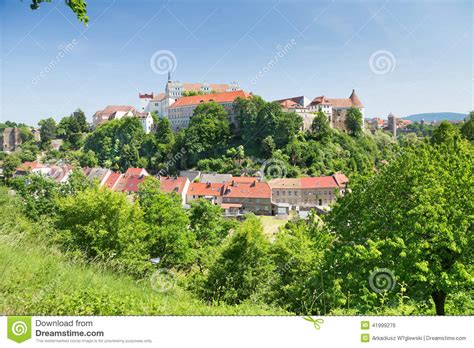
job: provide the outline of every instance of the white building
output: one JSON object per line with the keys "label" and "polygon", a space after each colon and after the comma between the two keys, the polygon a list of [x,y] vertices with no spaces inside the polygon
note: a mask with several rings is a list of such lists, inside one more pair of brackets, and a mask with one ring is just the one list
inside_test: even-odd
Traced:
{"label": "white building", "polygon": [[194,110],[199,104],[209,102],[216,102],[223,106],[227,113],[229,121],[228,122],[237,126],[237,122],[234,107],[234,101],[238,98],[247,98],[251,95],[241,90],[236,91],[212,94],[189,96],[180,98],[168,108],[168,118],[170,121],[171,126],[174,131],[188,127],[191,117],[193,116]]}
{"label": "white building", "polygon": [[146,134],[150,133],[153,127],[153,119],[150,112],[138,112],[133,106],[125,105],[108,105],[105,109],[97,111],[93,116],[93,126],[94,128],[111,120],[115,120],[120,119],[124,117],[137,117],[142,125],[143,129]]}
{"label": "white building", "polygon": [[179,99],[188,93],[199,94],[211,94],[236,91],[241,89],[236,82],[232,82],[229,84],[211,84],[206,82],[202,83],[182,83],[178,81],[172,81],[170,73],[169,72],[167,83],[165,87],[165,92],[157,94],[153,93],[147,94],[139,94],[141,112],[156,112],[159,117],[168,117],[168,108]]}

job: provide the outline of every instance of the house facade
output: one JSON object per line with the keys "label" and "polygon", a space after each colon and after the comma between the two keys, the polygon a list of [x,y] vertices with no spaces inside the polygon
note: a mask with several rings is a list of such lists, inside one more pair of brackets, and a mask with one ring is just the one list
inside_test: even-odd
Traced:
{"label": "house facade", "polygon": [[136,117],[139,119],[143,129],[146,134],[148,134],[152,131],[153,125],[153,119],[150,112],[140,112],[136,110],[133,106],[127,105],[108,105],[105,109],[97,111],[93,116],[93,129],[109,121],[114,120],[120,119],[124,117]]}
{"label": "house facade", "polygon": [[321,209],[328,208],[331,204],[335,202],[338,196],[344,195],[348,179],[344,174],[335,174],[331,176],[312,177],[292,178],[280,178],[271,180],[267,183],[270,185],[272,194],[272,202],[276,204],[288,204],[293,207],[304,208],[317,208]]}
{"label": "house facade", "polygon": [[229,123],[237,125],[236,114],[234,108],[234,101],[238,98],[247,98],[251,95],[241,90],[236,91],[211,94],[182,97],[172,104],[168,109],[168,118],[170,121],[171,126],[174,131],[188,127],[191,117],[193,116],[194,110],[199,104],[210,102],[215,102],[223,106],[228,115]]}
{"label": "house facade", "polygon": [[286,112],[296,112],[302,116],[303,120],[304,129],[309,129],[316,112],[323,112],[327,117],[331,127],[347,133],[346,116],[348,110],[353,107],[359,109],[364,117],[365,108],[354,89],[348,98],[329,98],[323,95],[314,98],[311,102],[307,103],[307,97],[298,97],[283,99],[277,101]]}
{"label": "house facade", "polygon": [[143,94],[139,93],[140,107],[142,112],[156,112],[159,117],[168,117],[168,108],[179,99],[186,95],[188,93],[211,94],[229,92],[240,90],[240,88],[237,82],[232,82],[229,84],[211,84],[206,82],[202,83],[182,83],[178,81],[172,81],[170,73],[168,73],[168,80],[166,84],[164,93],[154,94],[156,93],[145,93]]}

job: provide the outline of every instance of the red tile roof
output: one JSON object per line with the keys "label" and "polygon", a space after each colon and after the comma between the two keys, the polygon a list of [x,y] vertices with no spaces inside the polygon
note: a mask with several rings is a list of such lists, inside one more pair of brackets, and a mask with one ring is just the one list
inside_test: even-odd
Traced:
{"label": "red tile roof", "polygon": [[182,194],[185,187],[186,183],[189,180],[185,177],[160,177],[160,190],[166,193],[177,192],[175,193]]}
{"label": "red tile roof", "polygon": [[222,192],[224,185],[225,184],[219,183],[190,183],[187,193],[187,195],[206,196],[220,196]]}
{"label": "red tile roof", "polygon": [[179,99],[168,108],[173,108],[185,106],[196,105],[207,102],[214,101],[218,103],[232,102],[239,97],[242,98],[249,98],[250,94],[241,90],[236,91],[220,93],[183,97]]}
{"label": "red tile roof", "polygon": [[123,191],[128,192],[138,192],[139,188],[139,186],[146,178],[146,176],[140,175],[132,175],[128,177],[127,176]]}
{"label": "red tile roof", "polygon": [[147,171],[143,168],[128,168],[126,172],[125,171],[125,176],[131,176],[133,175],[138,176],[143,174],[144,175],[148,175]]}
{"label": "red tile roof", "polygon": [[27,162],[23,162],[20,167],[17,168],[17,170],[24,170],[24,171],[28,170],[35,169],[43,167],[43,164],[40,163],[35,161],[33,162],[25,161]]}
{"label": "red tile roof", "polygon": [[280,101],[280,105],[284,108],[302,108],[302,106],[294,101],[290,99],[288,99],[281,102]]}
{"label": "red tile roof", "polygon": [[111,189],[114,189],[116,185],[119,181],[121,179],[122,175],[121,173],[112,172],[107,179],[104,184],[107,187]]}
{"label": "red tile roof", "polygon": [[273,179],[269,181],[269,185],[274,189],[302,189],[325,188],[341,188],[345,186],[349,180],[344,174],[337,173],[331,176],[312,177],[292,178],[281,178]]}
{"label": "red tile roof", "polygon": [[334,180],[337,182],[340,187],[342,187],[346,185],[349,181],[349,180],[346,175],[345,175],[341,173],[338,173],[333,175]]}
{"label": "red tile roof", "polygon": [[207,88],[208,86],[211,91],[219,92],[218,93],[226,92],[227,90],[230,86],[227,84],[212,84],[192,83],[183,83],[182,86],[184,90],[189,92],[190,91],[197,92],[201,91],[202,87],[206,86]]}
{"label": "red tile roof", "polygon": [[326,98],[325,96],[321,96],[314,98],[310,105],[327,104],[337,108],[343,108],[358,107],[362,109],[363,105],[356,93],[353,89],[352,92],[349,98]]}
{"label": "red tile roof", "polygon": [[130,111],[135,111],[135,107],[128,105],[110,105],[105,108],[105,109],[97,111],[94,115],[95,117],[99,116],[102,118],[106,118],[110,117],[119,111],[127,112]]}
{"label": "red tile roof", "polygon": [[265,182],[254,182],[250,184],[246,183],[236,183],[238,185],[226,184],[224,190],[224,197],[241,198],[245,198],[247,199],[252,198],[256,198],[271,199],[271,190],[269,185]]}
{"label": "red tile roof", "polygon": [[232,183],[232,181],[238,183],[248,183],[248,184],[252,183],[256,181],[260,181],[260,178],[254,177],[247,177],[243,176],[237,177],[233,176],[231,181],[227,182],[228,183]]}

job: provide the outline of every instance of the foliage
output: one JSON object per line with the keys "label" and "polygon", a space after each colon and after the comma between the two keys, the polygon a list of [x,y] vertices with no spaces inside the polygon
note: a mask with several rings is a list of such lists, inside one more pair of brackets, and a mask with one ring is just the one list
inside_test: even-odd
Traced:
{"label": "foliage", "polygon": [[298,132],[302,126],[302,117],[294,113],[290,113],[284,112],[279,104],[265,101],[256,95],[246,99],[238,98],[234,103],[234,107],[237,114],[240,127],[240,134],[242,141],[246,148],[246,152],[257,155],[261,153],[260,145],[265,138],[271,136],[273,141],[278,148],[285,147]]}
{"label": "foliage", "polygon": [[471,111],[465,121],[461,128],[461,134],[467,139],[471,141],[474,140],[474,111]]}
{"label": "foliage", "polygon": [[55,139],[56,135],[56,128],[57,128],[55,120],[52,118],[48,118],[46,119],[40,120],[38,124],[40,127],[41,141],[41,145],[42,149],[46,149],[50,146],[51,142],[51,140]]}
{"label": "foliage", "polygon": [[143,221],[143,213],[138,205],[128,201],[125,195],[104,188],[92,187],[73,195],[58,199],[58,209],[56,227],[64,232],[61,238],[64,248],[71,250],[77,250],[84,254],[86,258],[106,261],[118,269],[132,273],[139,274],[143,272],[149,267],[146,246],[143,242],[147,235],[147,229]]}
{"label": "foliage", "polygon": [[[88,24],[89,20],[88,16],[87,15],[87,8],[86,10],[87,5],[86,1],[82,0],[65,0],[66,4],[76,15],[78,20],[82,22],[86,25]],[[50,0],[31,0],[30,8],[33,10],[36,10],[40,8],[40,4],[43,3],[49,3],[52,1]]]}
{"label": "foliage", "polygon": [[261,301],[268,296],[271,291],[272,280],[275,279],[274,271],[275,267],[270,257],[269,251],[270,247],[269,241],[265,238],[261,223],[256,217],[251,215],[241,224],[223,247],[220,254],[210,268],[208,277],[205,283],[202,296],[206,299],[218,302],[224,302],[230,304],[239,304],[246,300]]}
{"label": "foliage", "polygon": [[138,202],[144,213],[143,219],[148,229],[147,240],[146,238],[148,253],[154,258],[160,257],[160,264],[164,267],[185,267],[190,265],[194,259],[194,253],[192,248],[194,243],[194,234],[188,229],[189,219],[181,204],[181,197],[175,193],[169,194],[164,193],[159,190],[159,181],[152,177],[147,177],[143,183],[139,187],[139,197]]}
{"label": "foliage", "polygon": [[140,161],[140,157],[139,153],[145,134],[138,118],[132,117],[125,117],[119,120],[112,120],[100,126],[93,132],[88,135],[84,147],[85,152],[90,150],[94,152],[98,160],[100,166],[110,167],[114,169],[118,169],[124,171],[130,167],[139,167]]}
{"label": "foliage", "polygon": [[433,132],[433,136],[431,138],[431,144],[440,144],[444,143],[455,142],[460,139],[460,134],[458,128],[454,127],[452,124],[447,121],[443,121]]}
{"label": "foliage", "polygon": [[15,173],[17,169],[21,164],[19,157],[14,154],[10,154],[12,155],[6,155],[6,156],[3,161],[3,174],[6,181],[8,183]]}
{"label": "foliage", "polygon": [[2,276],[0,280],[0,314],[9,315],[184,315],[289,315],[285,311],[264,305],[246,304],[235,306],[208,306],[188,292],[184,291],[178,284],[166,292],[158,292],[153,289],[153,283],[149,277],[138,279],[125,274],[119,274],[111,271],[107,263],[97,262],[85,262],[71,253],[64,254],[51,244],[48,236],[58,233],[50,224],[34,223],[24,216],[21,202],[16,197],[8,196],[4,188],[0,188],[0,207],[5,214],[0,214],[0,263],[2,267]]}
{"label": "foliage", "polygon": [[323,283],[323,261],[333,242],[334,236],[325,231],[322,220],[313,212],[307,221],[301,220],[290,222],[277,234],[275,242],[271,246],[272,257],[276,266],[277,280],[274,285],[274,302],[278,306],[299,314],[318,314],[325,313],[325,309],[321,302],[321,297],[325,291]]}
{"label": "foliage", "polygon": [[[408,148],[392,162],[371,179],[353,188],[353,192],[341,199],[329,216],[328,224],[338,237],[331,264],[337,264],[335,284],[340,287],[343,300],[353,306],[361,306],[363,313],[379,302],[376,294],[367,288],[369,274],[377,269],[390,269],[396,277],[398,283],[406,283],[407,295],[417,301],[428,301],[432,296],[438,314],[444,314],[445,297],[473,286],[472,247],[474,243],[472,229],[474,185],[472,172],[473,150],[466,142],[448,142],[438,145],[421,145],[415,148]],[[387,294],[387,301],[394,301],[393,292]],[[452,132],[441,132],[451,138]]]}
{"label": "foliage", "polygon": [[195,164],[199,159],[216,156],[224,152],[227,147],[230,136],[230,130],[228,118],[226,110],[219,104],[215,102],[201,104],[194,109],[193,117],[191,118],[189,126],[185,131],[185,146],[189,165]]}
{"label": "foliage", "polygon": [[21,197],[24,202],[25,213],[30,219],[37,220],[45,216],[54,216],[57,210],[57,207],[55,199],[59,196],[59,185],[53,180],[45,177],[39,174],[31,174],[27,176],[23,176],[13,179],[9,184]]}
{"label": "foliage", "polygon": [[210,262],[215,259],[216,247],[220,245],[222,241],[227,235],[231,229],[235,228],[236,224],[233,220],[225,219],[222,214],[222,208],[204,199],[199,199],[192,202],[189,212],[190,228],[195,236],[196,263],[201,272],[209,267]]}
{"label": "foliage", "polygon": [[353,135],[354,136],[359,136],[363,131],[363,116],[361,112],[358,108],[352,107],[347,110],[346,117],[346,126],[348,130],[349,134]]}
{"label": "foliage", "polygon": [[320,112],[317,112],[315,117],[312,122],[311,126],[311,130],[315,135],[317,140],[318,139],[322,139],[326,137],[331,134],[331,129],[327,116],[322,111],[318,111]]}

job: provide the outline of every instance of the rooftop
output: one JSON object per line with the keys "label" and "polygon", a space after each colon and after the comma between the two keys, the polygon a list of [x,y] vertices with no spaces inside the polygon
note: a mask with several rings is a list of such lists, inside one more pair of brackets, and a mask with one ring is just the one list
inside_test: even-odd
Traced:
{"label": "rooftop", "polygon": [[201,103],[204,103],[213,101],[219,103],[232,102],[236,99],[240,97],[241,98],[249,98],[250,94],[241,90],[236,91],[201,95],[183,97],[179,99],[168,108],[182,107],[183,106],[197,105]]}

